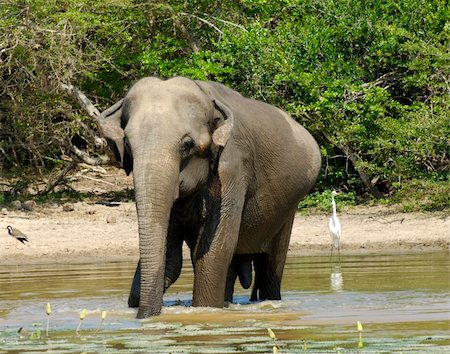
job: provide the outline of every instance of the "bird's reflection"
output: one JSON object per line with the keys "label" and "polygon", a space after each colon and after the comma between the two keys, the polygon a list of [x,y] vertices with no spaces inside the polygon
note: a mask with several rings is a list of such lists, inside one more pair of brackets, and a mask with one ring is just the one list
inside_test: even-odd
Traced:
{"label": "bird's reflection", "polygon": [[339,292],[343,290],[343,288],[344,282],[340,264],[334,264],[331,269],[330,280],[330,286],[331,290],[335,292]]}

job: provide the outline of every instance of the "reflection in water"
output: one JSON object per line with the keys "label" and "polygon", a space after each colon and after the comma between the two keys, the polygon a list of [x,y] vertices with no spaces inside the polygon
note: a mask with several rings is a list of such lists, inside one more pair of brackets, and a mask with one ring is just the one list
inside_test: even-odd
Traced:
{"label": "reflection in water", "polygon": [[[343,256],[339,264],[330,264],[329,257],[301,257],[288,259],[282,285],[283,301],[249,302],[250,291],[236,286],[235,297],[238,302],[225,309],[191,308],[193,274],[190,264],[186,263],[180,278],[165,295],[162,315],[145,321],[135,320],[136,310],[127,308],[127,296],[135,267],[135,263],[112,263],[104,264],[4,267],[0,268],[0,353],[36,351],[36,340],[18,340],[17,330],[22,327],[33,331],[33,323],[40,323],[43,329],[46,319],[45,306],[48,301],[52,306],[50,340],[38,343],[41,351],[68,352],[107,352],[195,352],[199,353],[222,352],[271,353],[273,343],[267,334],[267,327],[273,330],[283,353],[302,352],[303,339],[308,342],[308,351],[331,350],[336,346],[355,349],[355,321],[364,323],[365,336],[364,341],[372,351],[388,351],[393,348],[407,352],[420,348],[419,352],[428,352],[422,346],[438,351],[450,344],[450,337],[448,333],[450,310],[449,262],[448,253],[422,255],[370,256]],[[80,312],[85,307],[88,311],[80,338],[75,335]],[[101,325],[101,314],[103,310],[109,311],[105,323]]]}
{"label": "reflection in water", "polygon": [[332,266],[332,270],[330,276],[330,286],[331,290],[335,292],[339,292],[343,290],[344,280],[343,282],[343,277],[340,264],[338,265],[334,265]]}

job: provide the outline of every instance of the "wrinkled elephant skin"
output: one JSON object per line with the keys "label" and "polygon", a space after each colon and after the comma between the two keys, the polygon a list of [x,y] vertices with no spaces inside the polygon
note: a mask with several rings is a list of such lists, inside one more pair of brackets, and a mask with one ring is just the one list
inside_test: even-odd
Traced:
{"label": "wrinkled elephant skin", "polygon": [[321,158],[317,143],[307,131],[280,109],[259,101],[248,99],[219,83],[195,81],[180,76],[166,80],[145,77],[134,84],[123,99],[103,113],[102,129],[117,162],[128,173],[133,172],[139,231],[140,259],[129,300],[130,306],[139,307],[137,317],[142,318],[159,314],[163,303],[163,293],[179,276],[182,264],[182,245],[185,241],[190,249],[194,273],[193,306],[223,307],[224,300],[231,301],[235,279],[239,278],[245,289],[252,283],[252,267],[256,273],[252,299],[279,299],[281,281],[294,216],[298,203],[312,187],[320,170]]}

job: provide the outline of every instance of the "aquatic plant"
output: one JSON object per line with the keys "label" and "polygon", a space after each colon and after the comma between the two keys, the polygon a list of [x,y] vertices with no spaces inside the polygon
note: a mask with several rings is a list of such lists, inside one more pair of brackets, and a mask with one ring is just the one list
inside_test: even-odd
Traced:
{"label": "aquatic plant", "polygon": [[357,329],[359,333],[359,337],[358,348],[363,348],[364,346],[362,338],[363,327],[360,321],[357,321]]}
{"label": "aquatic plant", "polygon": [[106,311],[102,311],[101,314],[101,322],[99,326],[96,330],[95,333],[97,333],[104,324],[105,318],[106,320],[107,313]]}
{"label": "aquatic plant", "polygon": [[[272,340],[276,342],[277,340],[277,338],[274,332],[269,328],[267,328],[267,329],[269,336]],[[280,353],[280,348],[276,343],[274,346],[273,344],[272,350],[274,354],[279,353]]]}
{"label": "aquatic plant", "polygon": [[269,336],[271,339],[276,340],[277,338],[274,332],[269,328],[266,330],[268,330]]}
{"label": "aquatic plant", "polygon": [[46,330],[46,337],[50,336],[49,335],[49,326],[50,316],[52,311],[50,303],[47,303],[46,308],[47,319]]}
{"label": "aquatic plant", "polygon": [[85,309],[83,309],[80,313],[80,320],[78,326],[76,330],[76,334],[79,335],[79,330],[80,332],[81,325],[87,314],[87,310]]}
{"label": "aquatic plant", "polygon": [[39,329],[35,329],[37,330],[33,331],[29,337],[29,339],[33,340],[40,339],[41,339],[41,330]]}
{"label": "aquatic plant", "polygon": [[39,328],[41,324],[39,323],[34,323],[33,325],[36,329],[30,334],[29,339],[33,340],[40,339],[41,339],[41,332],[40,328]]}
{"label": "aquatic plant", "polygon": [[308,348],[307,344],[305,340],[302,340],[302,348],[304,352],[306,352]]}

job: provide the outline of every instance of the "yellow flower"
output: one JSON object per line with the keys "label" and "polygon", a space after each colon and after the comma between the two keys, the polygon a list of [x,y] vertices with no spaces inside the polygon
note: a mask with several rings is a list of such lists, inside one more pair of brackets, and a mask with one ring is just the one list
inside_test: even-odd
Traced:
{"label": "yellow flower", "polygon": [[49,316],[50,315],[52,311],[50,303],[47,303],[46,308],[46,314]]}
{"label": "yellow flower", "polygon": [[80,313],[80,320],[84,320],[87,314],[87,310],[85,309],[83,309]]}
{"label": "yellow flower", "polygon": [[271,339],[276,340],[277,338],[274,332],[269,328],[267,329],[269,334],[269,335]]}
{"label": "yellow flower", "polygon": [[363,327],[360,321],[357,321],[357,329],[360,333],[361,332],[363,331]]}

